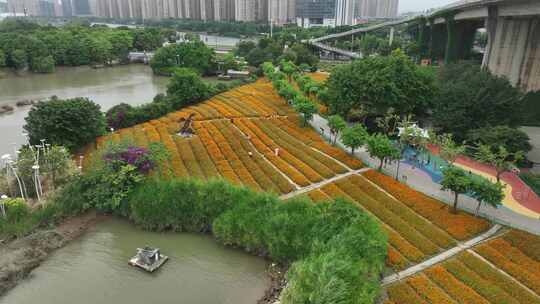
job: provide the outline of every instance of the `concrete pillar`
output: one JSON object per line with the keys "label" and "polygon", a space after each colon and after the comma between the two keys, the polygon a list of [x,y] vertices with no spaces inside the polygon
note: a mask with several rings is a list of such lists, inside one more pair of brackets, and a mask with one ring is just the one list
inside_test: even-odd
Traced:
{"label": "concrete pillar", "polygon": [[452,63],[458,61],[458,51],[459,45],[458,38],[458,32],[456,22],[453,15],[446,17],[447,35],[446,47],[444,60],[446,64]]}
{"label": "concrete pillar", "polygon": [[540,20],[537,18],[498,18],[492,41],[490,41],[490,50],[486,65],[493,74],[507,77],[513,85],[518,86],[526,91],[533,91],[540,90]]}
{"label": "concrete pillar", "polygon": [[447,28],[446,24],[435,24],[433,19],[430,23],[431,26],[429,48],[429,58],[435,61],[445,57],[446,45],[448,35],[447,34]]}
{"label": "concrete pillar", "polygon": [[488,40],[487,43],[483,59],[482,66],[485,67],[487,66],[491,55],[493,42],[495,38],[496,31],[498,18],[498,8],[495,6],[488,6],[488,16],[485,21],[485,26]]}
{"label": "concrete pillar", "polygon": [[430,35],[429,28],[427,25],[427,20],[423,19],[422,19],[418,25],[419,28],[418,31],[417,43],[420,51],[420,54],[421,58],[425,58],[429,53],[430,43]]}

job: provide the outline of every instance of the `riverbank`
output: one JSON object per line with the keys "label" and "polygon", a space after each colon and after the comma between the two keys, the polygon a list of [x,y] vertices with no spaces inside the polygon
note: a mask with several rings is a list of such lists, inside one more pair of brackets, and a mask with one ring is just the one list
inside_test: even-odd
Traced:
{"label": "riverbank", "polygon": [[96,224],[104,216],[99,216],[94,212],[90,212],[83,215],[68,219],[53,229],[47,230],[40,229],[25,237],[1,245],[0,250],[0,297],[13,288],[21,281],[29,276],[32,270],[39,266],[44,261],[56,250],[64,246],[71,241],[77,239],[89,228]]}
{"label": "riverbank", "polygon": [[264,296],[256,304],[278,304],[281,293],[287,284],[286,275],[288,268],[284,266],[280,266],[272,262],[269,266],[267,273],[270,280],[270,286],[266,291]]}

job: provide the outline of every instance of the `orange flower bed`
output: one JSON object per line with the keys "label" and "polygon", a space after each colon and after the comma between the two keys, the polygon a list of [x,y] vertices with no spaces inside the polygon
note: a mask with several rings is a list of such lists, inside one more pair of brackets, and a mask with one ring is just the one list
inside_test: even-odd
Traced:
{"label": "orange flower bed", "polygon": [[435,266],[430,268],[425,271],[426,275],[434,282],[440,286],[444,291],[459,303],[464,304],[488,304],[490,303],[475,292],[475,291],[464,284],[451,275],[444,267],[440,265]]}
{"label": "orange flower bed", "polygon": [[491,284],[497,286],[503,290],[509,295],[518,301],[518,303],[540,304],[540,298],[535,296],[516,282],[492,267],[477,257],[467,252],[462,253],[458,259],[471,270],[473,271]]}
{"label": "orange flower bed", "polygon": [[453,214],[442,208],[444,204],[419,192],[412,189],[396,181],[392,178],[379,173],[371,169],[370,171],[363,173],[364,176],[388,192],[400,201],[450,234],[450,235],[459,240],[466,240],[483,231],[489,229],[489,222],[483,219],[473,217],[473,216],[463,212],[457,214]]}
{"label": "orange flower bed", "polygon": [[393,213],[378,202],[356,187],[351,182],[349,178],[339,180],[335,183],[340,189],[351,197],[363,207],[397,232],[406,240],[425,254],[429,256],[439,252],[440,248],[429,239],[424,236],[412,226],[397,215]]}
{"label": "orange flower bed", "polygon": [[510,243],[503,239],[494,239],[488,243],[490,247],[492,247],[511,261],[527,269],[531,272],[540,274],[540,263],[535,260],[530,258],[518,249],[510,244]]}
{"label": "orange flower bed", "polygon": [[207,150],[202,143],[199,137],[194,137],[189,140],[190,146],[204,174],[208,178],[219,177],[220,175],[215,165],[208,154]]}
{"label": "orange flower bed", "polygon": [[509,274],[538,294],[540,294],[540,273],[531,272],[531,270],[521,265],[514,263],[488,244],[483,244],[475,248],[475,251],[481,255],[489,261],[501,269]]}
{"label": "orange flower bed", "polygon": [[445,304],[451,304],[456,303],[452,299],[447,296],[444,292],[429,280],[426,276],[422,275],[417,275],[408,279],[407,282],[416,292],[418,294],[422,296],[430,303]]}
{"label": "orange flower bed", "polygon": [[390,246],[389,245],[387,254],[386,265],[393,268],[394,270],[399,271],[404,269],[408,266],[408,262],[399,251]]}
{"label": "orange flower bed", "polygon": [[520,250],[527,256],[539,262],[540,262],[540,237],[520,230],[513,229],[505,234],[503,238],[513,246]]}
{"label": "orange flower bed", "polygon": [[425,255],[417,248],[412,245],[395,231],[386,225],[382,227],[384,227],[388,235],[389,243],[405,257],[412,262],[416,263],[421,261],[425,259]]}
{"label": "orange flower bed", "polygon": [[387,288],[388,295],[392,301],[398,304],[430,304],[427,302],[412,289],[408,284],[404,283],[398,283],[400,284],[393,285]]}
{"label": "orange flower bed", "polygon": [[314,150],[303,142],[275,125],[275,120],[270,120],[260,121],[260,124],[268,130],[267,133],[273,135],[273,139],[283,147],[289,150],[298,150],[295,154],[297,157],[302,158],[304,154],[312,158],[313,166],[317,167],[317,171],[322,170],[320,174],[328,178],[336,174],[341,174],[347,172],[347,169],[332,159]]}
{"label": "orange flower bed", "polygon": [[363,191],[364,193],[380,203],[380,205],[386,207],[388,210],[401,218],[427,238],[442,248],[446,248],[453,247],[456,243],[448,234],[441,230],[430,222],[421,217],[409,208],[400,202],[392,198],[385,193],[381,191],[364,178],[358,175],[354,175],[348,178],[353,184]]}
{"label": "orange flower bed", "polygon": [[310,199],[315,202],[318,202],[331,200],[331,198],[319,189],[318,189],[308,192],[307,194]]}
{"label": "orange flower bed", "polygon": [[186,139],[182,139],[177,137],[175,140],[177,147],[179,155],[189,174],[189,176],[201,179],[205,179],[205,175],[199,165],[189,143]]}
{"label": "orange flower bed", "polygon": [[486,280],[468,268],[458,260],[451,260],[443,264],[445,267],[451,274],[469,287],[473,289],[480,295],[490,302],[493,303],[497,303],[520,304],[517,300],[508,295],[506,292],[490,282],[490,280]]}

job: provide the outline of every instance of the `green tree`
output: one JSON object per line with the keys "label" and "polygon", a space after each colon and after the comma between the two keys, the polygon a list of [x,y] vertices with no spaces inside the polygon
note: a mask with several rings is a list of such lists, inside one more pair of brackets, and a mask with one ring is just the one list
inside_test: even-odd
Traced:
{"label": "green tree", "polygon": [[237,56],[244,57],[246,57],[251,51],[257,47],[257,46],[254,41],[248,40],[242,40],[237,44],[235,52]]}
{"label": "green tree", "polygon": [[495,149],[487,145],[480,144],[476,153],[475,156],[476,159],[481,162],[493,166],[496,170],[496,178],[498,183],[500,180],[500,175],[506,172],[511,171],[515,167],[516,163],[524,158],[524,154],[520,151],[512,153],[507,150],[504,146],[500,146]]}
{"label": "green tree", "polygon": [[163,74],[167,75],[172,73],[177,67],[194,69],[203,75],[210,73],[216,66],[214,58],[214,52],[202,42],[197,41],[175,44],[160,48],[156,52],[150,63],[153,71],[157,74]]}
{"label": "green tree", "polygon": [[366,128],[360,124],[353,125],[355,126],[345,128],[342,132],[341,140],[343,144],[351,149],[351,153],[354,154],[355,150],[365,144],[367,138],[369,137]]}
{"label": "green tree", "polygon": [[345,117],[352,109],[364,106],[376,113],[383,113],[392,108],[399,114],[423,114],[430,106],[437,90],[433,73],[429,70],[418,66],[400,51],[394,51],[391,56],[370,57],[355,61],[349,64],[336,67],[327,82],[329,93],[332,98],[328,101],[330,112],[340,114]]}
{"label": "green tree", "polygon": [[477,177],[477,179],[472,181],[471,187],[472,195],[478,202],[475,214],[478,215],[480,208],[482,204],[486,204],[491,206],[497,208],[501,205],[504,198],[504,186],[499,182],[493,183],[486,179]]}
{"label": "green tree", "polygon": [[90,36],[88,40],[87,39],[89,54],[89,59],[92,64],[99,65],[104,65],[109,64],[112,59],[113,55],[113,47],[110,41],[104,37],[100,36]]}
{"label": "green tree", "polygon": [[289,84],[292,80],[292,76],[297,70],[297,68],[292,62],[288,61],[282,61],[280,64],[281,71],[286,74],[289,82]]}
{"label": "green tree", "polygon": [[386,160],[394,160],[399,159],[400,155],[399,149],[396,148],[392,142],[387,136],[383,134],[378,133],[368,137],[366,141],[369,155],[372,157],[378,158],[380,162],[378,170],[381,171]]}
{"label": "green tree", "polygon": [[464,194],[470,191],[472,187],[472,180],[470,175],[461,169],[454,166],[449,166],[443,170],[443,178],[441,181],[442,190],[451,190],[454,194],[453,213],[457,213],[459,195]]}
{"label": "green tree", "polygon": [[433,120],[436,126],[444,132],[453,134],[459,141],[463,141],[470,130],[499,125],[517,126],[521,121],[521,115],[522,95],[518,88],[513,87],[508,79],[491,74],[488,69],[483,69],[478,66],[468,64],[446,65],[442,70],[439,78],[440,92],[435,99],[433,110]]}
{"label": "green tree", "polygon": [[28,64],[28,59],[26,51],[22,49],[15,49],[11,54],[11,61],[14,68],[18,70],[25,68]]}
{"label": "green tree", "polygon": [[529,136],[524,132],[518,129],[505,126],[497,126],[493,127],[487,127],[470,131],[467,136],[467,143],[477,146],[480,144],[488,145],[492,150],[496,150],[502,145],[509,153],[515,153],[520,151],[527,152],[532,149]]}
{"label": "green tree", "polygon": [[136,30],[134,34],[133,45],[136,50],[141,51],[150,51],[158,49],[162,44],[162,38],[160,33],[158,29],[152,28],[147,28],[141,29]]}
{"label": "green tree", "polygon": [[167,87],[167,94],[174,109],[179,109],[185,106],[196,103],[205,99],[210,95],[210,88],[195,71],[185,68],[179,68],[174,71],[173,76]]}
{"label": "green tree", "polygon": [[301,113],[302,119],[302,126],[305,127],[309,124],[307,123],[312,120],[314,115],[318,112],[317,106],[313,103],[304,97],[297,97],[294,101],[294,105],[293,103],[294,108],[297,112]]}
{"label": "green tree", "polygon": [[33,59],[31,65],[31,69],[33,72],[44,73],[53,73],[55,70],[55,62],[53,57],[49,55],[49,56],[37,58]]}
{"label": "green tree", "polygon": [[334,135],[334,140],[333,138],[332,144],[335,145],[338,137],[340,134],[346,127],[347,126],[345,121],[341,116],[337,115],[333,115],[328,118],[328,125],[330,129],[332,134]]}
{"label": "green tree", "polygon": [[117,60],[122,63],[128,62],[128,55],[130,51],[133,47],[133,43],[134,39],[132,33],[129,31],[118,30],[109,32],[107,37],[110,42],[112,46],[112,56]]}
{"label": "green tree", "polygon": [[40,102],[33,106],[25,119],[26,123],[24,128],[28,133],[30,144],[34,145],[39,144],[41,139],[45,139],[50,143],[54,145],[64,146],[71,151],[75,150],[94,140],[105,132],[105,119],[103,114],[100,110],[100,106],[86,98],[76,98],[63,100],[53,97],[52,100]]}
{"label": "green tree", "polygon": [[447,161],[451,165],[453,165],[458,157],[465,152],[465,147],[456,143],[453,139],[453,136],[450,134],[444,134],[437,136],[436,142],[440,148],[440,154],[441,158]]}
{"label": "green tree", "polygon": [[0,68],[6,66],[6,56],[4,52],[0,49]]}

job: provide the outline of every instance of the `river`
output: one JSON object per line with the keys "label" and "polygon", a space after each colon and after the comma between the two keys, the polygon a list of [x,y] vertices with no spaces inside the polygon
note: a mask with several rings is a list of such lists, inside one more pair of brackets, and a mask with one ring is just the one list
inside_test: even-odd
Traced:
{"label": "river", "polygon": [[[253,304],[263,297],[269,281],[265,273],[266,263],[262,258],[249,255],[241,251],[221,246],[209,236],[174,233],[155,233],[140,230],[125,220],[111,219],[100,223],[80,238],[55,252],[50,258],[32,272],[31,276],[0,299],[1,304],[65,304],[69,303],[86,304],[143,304],[150,303],[169,304]],[[127,265],[128,259],[135,254],[135,248],[148,245],[161,248],[162,253],[169,256],[170,260],[156,272],[151,274]]]}
{"label": "river", "polygon": [[[87,67],[58,67],[55,73],[49,74],[41,74],[29,73],[19,76],[6,70],[6,77],[0,79],[0,105],[12,105],[18,101],[25,100],[36,100],[45,99],[55,95],[61,98],[88,97],[100,105],[104,111],[117,104],[123,102],[136,105],[151,101],[156,94],[165,92],[168,80],[166,77],[154,76],[149,66],[139,65],[127,65],[98,69],[94,69]],[[24,118],[27,114],[30,107],[17,108],[13,113],[0,115],[0,155],[7,153],[13,154],[15,148],[26,142],[26,138],[22,135],[24,122]]]}

